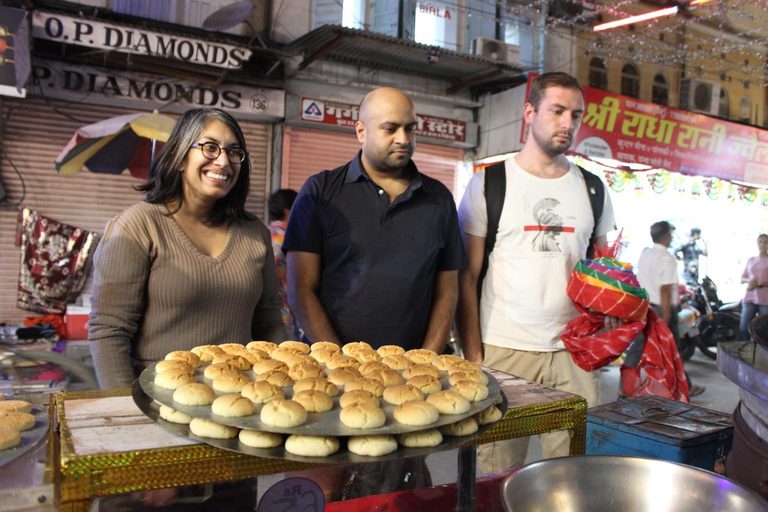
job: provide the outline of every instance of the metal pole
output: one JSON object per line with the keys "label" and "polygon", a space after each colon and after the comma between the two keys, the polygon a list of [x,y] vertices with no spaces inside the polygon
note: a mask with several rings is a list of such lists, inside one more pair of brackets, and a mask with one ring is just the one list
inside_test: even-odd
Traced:
{"label": "metal pole", "polygon": [[548,0],[541,0],[541,12],[540,31],[539,58],[539,63],[540,73],[545,73],[545,42],[546,36],[545,32],[548,8]]}
{"label": "metal pole", "polygon": [[461,447],[458,450],[458,462],[457,495],[457,512],[470,512],[474,511],[475,494],[476,464],[476,445]]}

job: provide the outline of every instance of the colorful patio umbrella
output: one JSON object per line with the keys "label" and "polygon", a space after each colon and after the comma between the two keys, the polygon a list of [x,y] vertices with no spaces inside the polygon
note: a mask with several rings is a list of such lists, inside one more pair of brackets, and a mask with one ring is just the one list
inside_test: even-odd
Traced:
{"label": "colorful patio umbrella", "polygon": [[142,113],[115,117],[79,128],[69,142],[56,159],[56,170],[63,175],[77,174],[83,167],[94,173],[120,174],[126,169],[136,178],[147,179],[152,158],[168,139],[175,122],[173,118],[157,113]]}

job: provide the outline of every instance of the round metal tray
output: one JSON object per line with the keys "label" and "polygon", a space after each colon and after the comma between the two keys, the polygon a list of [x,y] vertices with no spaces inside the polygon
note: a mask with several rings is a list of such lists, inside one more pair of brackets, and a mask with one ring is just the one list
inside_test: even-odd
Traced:
{"label": "round metal tray", "polygon": [[[427,426],[409,426],[400,424],[394,420],[393,413],[395,406],[386,403],[380,398],[380,406],[386,417],[386,422],[382,427],[362,430],[347,427],[342,424],[339,417],[341,409],[338,396],[333,398],[334,406],[332,410],[324,413],[308,413],[306,422],[301,426],[289,428],[274,427],[261,422],[260,418],[261,404],[257,405],[254,415],[236,418],[219,416],[212,413],[210,406],[186,406],[174,402],[173,397],[174,391],[155,385],[154,380],[156,373],[153,365],[143,371],[138,380],[144,392],[159,403],[192,416],[211,420],[222,424],[240,428],[286,434],[349,436],[395,434],[412,432],[454,423],[479,412],[494,404],[500,393],[500,386],[494,377],[487,373],[489,395],[485,400],[478,402],[470,402],[470,412],[457,415],[440,415],[437,422]],[[196,381],[210,384],[210,380],[203,378],[204,365],[196,370]],[[293,396],[293,388],[283,388],[287,400]],[[449,388],[447,375],[440,379],[444,390]],[[216,392],[217,397],[227,394]]]}
{"label": "round metal tray", "polygon": [[[187,425],[168,422],[159,417],[159,404],[142,389],[139,379],[132,384],[132,392],[135,403],[143,413],[164,429],[184,437],[222,449],[258,457],[280,459],[309,463],[332,463],[336,464],[353,463],[365,463],[418,456],[424,456],[437,452],[459,447],[480,436],[495,425],[493,424],[480,426],[477,432],[467,436],[455,437],[443,436],[443,441],[435,447],[419,448],[408,448],[398,445],[398,449],[390,454],[379,457],[371,457],[358,455],[348,451],[346,447],[347,437],[340,437],[340,450],[328,457],[310,457],[295,455],[286,451],[283,446],[267,449],[254,448],[242,444],[237,437],[225,440],[199,437],[191,433]],[[506,397],[501,393],[502,401],[497,406],[501,411],[503,416],[507,409]],[[356,435],[369,435],[367,431],[358,431]],[[321,435],[314,433],[310,435]]]}
{"label": "round metal tray", "polygon": [[16,447],[0,451],[0,467],[10,463],[36,446],[47,434],[49,427],[49,420],[47,412],[33,404],[31,413],[35,418],[35,424],[33,428],[20,433],[21,437],[21,442]]}

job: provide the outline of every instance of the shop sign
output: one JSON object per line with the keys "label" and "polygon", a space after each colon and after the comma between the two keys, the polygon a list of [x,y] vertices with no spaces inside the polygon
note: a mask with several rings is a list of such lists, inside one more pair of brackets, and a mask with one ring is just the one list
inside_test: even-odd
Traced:
{"label": "shop sign", "polygon": [[135,27],[120,26],[82,18],[75,18],[64,15],[39,11],[33,11],[33,37],[99,49],[175,60],[229,69],[238,69],[252,56],[249,48],[221,43],[156,32]]}
{"label": "shop sign", "polygon": [[637,163],[676,172],[768,185],[768,131],[678,109],[658,105],[596,89],[585,87],[587,103],[581,126],[572,147],[578,153],[589,157],[608,158],[628,163]]}
{"label": "shop sign", "polygon": [[276,119],[283,118],[285,105],[284,91],[225,84],[213,88],[192,82],[173,79],[167,76],[143,73],[111,73],[107,70],[36,59],[29,90],[33,93],[38,91],[42,96],[81,102],[87,102],[146,109],[163,107],[164,111],[180,112],[195,107],[217,107],[228,111],[237,117],[261,120],[267,118]]}
{"label": "shop sign", "polygon": [[30,58],[28,44],[29,23],[26,18],[27,14],[24,10],[0,7],[0,95],[19,97],[25,97],[27,92],[23,88],[30,71]]}
{"label": "shop sign", "polygon": [[[329,102],[311,98],[301,97],[301,120],[310,122],[354,129],[355,124],[358,119],[359,107],[355,105],[335,102]],[[458,120],[432,116],[416,113],[417,124],[415,132],[418,136],[462,143],[466,141],[466,122]]]}

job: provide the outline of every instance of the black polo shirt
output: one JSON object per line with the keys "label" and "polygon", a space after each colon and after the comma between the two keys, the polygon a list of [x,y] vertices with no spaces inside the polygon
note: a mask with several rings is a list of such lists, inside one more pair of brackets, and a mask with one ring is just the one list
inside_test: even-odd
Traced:
{"label": "black polo shirt", "polygon": [[292,208],[282,248],[285,253],[293,250],[320,254],[322,258],[319,297],[342,342],[366,341],[376,348],[390,343],[409,349],[421,347],[430,320],[436,272],[458,270],[467,264],[459,230],[456,207],[452,195],[442,183],[418,172],[412,161],[406,169],[412,178],[409,187],[390,204],[386,193],[367,176],[363,169],[359,152],[351,162],[332,171],[325,171],[309,178],[302,188]]}

